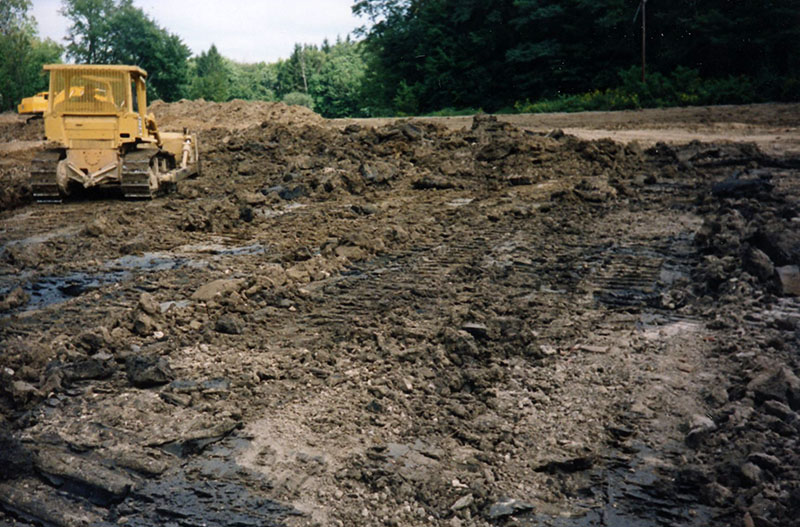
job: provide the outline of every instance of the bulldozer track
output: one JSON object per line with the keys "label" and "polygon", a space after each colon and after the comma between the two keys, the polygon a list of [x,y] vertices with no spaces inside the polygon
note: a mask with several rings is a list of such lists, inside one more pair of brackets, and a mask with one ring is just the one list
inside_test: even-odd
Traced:
{"label": "bulldozer track", "polygon": [[482,276],[492,283],[492,289],[480,294],[512,299],[522,288],[535,303],[549,298],[559,300],[570,298],[578,291],[592,292],[589,298],[609,309],[661,311],[668,314],[661,304],[662,295],[678,277],[687,275],[695,253],[687,236],[682,234],[661,239],[645,240],[633,245],[611,249],[597,244],[566,243],[554,254],[544,247],[535,232],[527,231],[524,221],[453,235],[437,244],[418,248],[352,268],[319,289],[326,309],[317,309],[307,315],[309,324],[320,326],[351,323],[355,319],[366,321],[394,312],[425,318],[444,316],[445,307],[462,297],[474,296]]}
{"label": "bulldozer track", "polygon": [[54,150],[48,150],[38,154],[33,160],[31,165],[30,178],[32,193],[35,200],[40,203],[61,203],[62,197],[57,182],[56,169],[61,156],[60,151]]}
{"label": "bulldozer track", "polygon": [[150,187],[149,176],[150,162],[155,152],[147,151],[132,151],[124,156],[123,161],[121,183],[120,187],[123,195],[126,199],[151,199],[156,196]]}

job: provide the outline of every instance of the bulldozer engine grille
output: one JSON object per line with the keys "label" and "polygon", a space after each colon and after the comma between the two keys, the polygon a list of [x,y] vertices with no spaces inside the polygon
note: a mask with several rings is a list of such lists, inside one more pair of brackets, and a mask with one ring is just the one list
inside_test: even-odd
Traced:
{"label": "bulldozer engine grille", "polygon": [[127,101],[129,89],[126,83],[126,73],[112,70],[92,70],[91,72],[73,71],[51,71],[52,112],[59,114],[115,114],[126,110],[129,102]]}

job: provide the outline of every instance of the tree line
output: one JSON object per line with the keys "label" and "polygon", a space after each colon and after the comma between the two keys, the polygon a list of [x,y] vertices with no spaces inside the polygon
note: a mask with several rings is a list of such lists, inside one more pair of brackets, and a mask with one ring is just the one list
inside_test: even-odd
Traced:
{"label": "tree line", "polygon": [[119,63],[139,65],[148,71],[149,98],[172,101],[184,98],[224,101],[236,98],[305,104],[327,117],[393,115],[470,111],[549,111],[790,100],[800,100],[800,10],[796,0],[692,0],[652,1],[647,4],[647,80],[640,80],[642,0],[355,0],[352,10],[367,22],[355,31],[357,41],[348,36],[318,45],[297,44],[289,58],[272,63],[241,63],[225,58],[214,44],[195,57],[177,34],[170,33],[129,0],[64,0],[61,11],[70,22],[65,46],[38,38],[29,0],[0,1],[0,109],[11,109],[21,97],[45,88],[46,79],[40,74],[41,64],[58,61],[61,56],[78,63]]}
{"label": "tree line", "polygon": [[519,106],[520,101],[543,101],[583,94],[585,99],[640,97],[651,103],[681,102],[681,94],[689,103],[702,97],[712,99],[717,95],[732,102],[800,99],[800,5],[797,0],[651,0],[646,6],[647,21],[646,44],[649,78],[644,84],[637,73],[641,59],[641,0],[359,0],[352,9],[373,23],[362,30],[369,63],[366,85],[373,105],[412,113],[466,107],[494,110]]}

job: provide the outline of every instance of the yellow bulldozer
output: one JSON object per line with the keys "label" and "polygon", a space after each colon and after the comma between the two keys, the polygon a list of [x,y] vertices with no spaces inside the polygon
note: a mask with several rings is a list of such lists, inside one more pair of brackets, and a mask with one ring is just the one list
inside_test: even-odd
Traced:
{"label": "yellow bulldozer", "polygon": [[48,92],[40,92],[30,97],[23,98],[18,106],[18,113],[22,115],[27,114],[35,116],[41,116],[47,108]]}
{"label": "yellow bulldozer", "polygon": [[182,179],[199,174],[200,165],[197,137],[184,129],[182,133],[159,132],[154,116],[147,113],[145,71],[138,66],[120,65],[78,65],[59,64],[43,66],[50,76],[47,107],[43,115],[46,139],[58,146],[41,152],[33,161],[31,171],[31,185],[34,198],[40,202],[58,202],[77,191],[94,188],[116,190],[126,198],[149,199],[172,188]]}

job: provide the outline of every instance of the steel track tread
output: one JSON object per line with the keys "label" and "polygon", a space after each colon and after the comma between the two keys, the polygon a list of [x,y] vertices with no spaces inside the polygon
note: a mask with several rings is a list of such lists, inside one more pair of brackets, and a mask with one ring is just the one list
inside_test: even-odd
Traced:
{"label": "steel track tread", "polygon": [[45,151],[37,155],[33,160],[31,164],[30,175],[30,182],[33,196],[36,201],[40,203],[61,203],[62,197],[57,182],[56,170],[60,157],[60,152],[56,151]]}
{"label": "steel track tread", "polygon": [[150,160],[156,152],[140,151],[136,151],[126,154],[123,160],[121,188],[123,195],[126,199],[152,199],[156,194],[150,189],[149,176]]}

